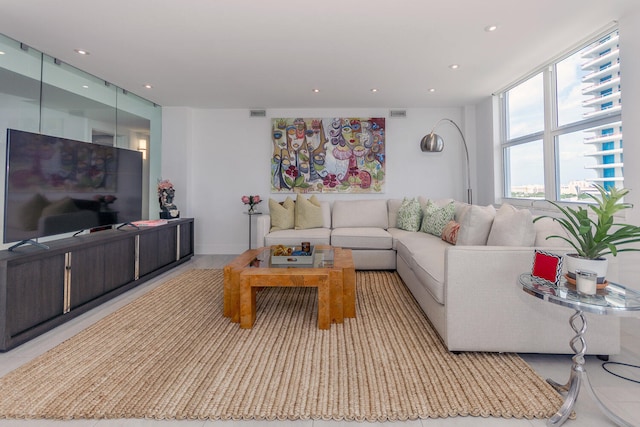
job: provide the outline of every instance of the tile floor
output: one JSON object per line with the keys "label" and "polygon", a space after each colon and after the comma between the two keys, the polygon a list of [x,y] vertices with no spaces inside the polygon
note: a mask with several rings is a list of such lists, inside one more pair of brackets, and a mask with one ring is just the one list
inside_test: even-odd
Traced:
{"label": "tile floor", "polygon": [[[210,256],[196,256],[191,261],[100,306],[43,335],[8,352],[0,354],[0,376],[12,370],[51,348],[163,282],[168,278],[188,269],[199,268],[222,268],[233,256],[214,255]],[[276,426],[307,427],[330,427],[355,426],[357,422],[315,421],[270,422],[264,421],[167,421],[125,419],[121,420],[82,420],[72,421],[24,420],[0,420],[0,427],[172,427],[272,427]],[[613,411],[634,425],[640,426],[640,384],[621,379],[606,372],[601,366],[602,362],[594,357],[588,357],[586,367],[595,391]],[[431,419],[402,422],[375,423],[387,426],[420,427],[467,427],[510,426],[517,427],[544,426],[547,420],[526,420],[468,417],[455,417],[447,419]],[[622,318],[622,353],[613,357],[609,360],[632,364],[640,364],[640,317]],[[569,355],[521,355],[544,378],[550,377],[564,383],[568,377],[571,361]],[[596,427],[615,425],[601,413],[584,388],[576,403],[577,420],[567,420],[565,426]],[[640,381],[640,369],[624,368],[615,371]]]}

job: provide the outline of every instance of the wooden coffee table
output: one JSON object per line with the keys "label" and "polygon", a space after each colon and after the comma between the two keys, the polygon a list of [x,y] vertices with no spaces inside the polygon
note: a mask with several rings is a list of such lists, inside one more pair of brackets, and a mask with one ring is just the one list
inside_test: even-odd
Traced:
{"label": "wooden coffee table", "polygon": [[317,244],[315,251],[313,265],[303,266],[274,265],[270,263],[271,248],[265,247],[246,251],[224,267],[224,316],[229,317],[232,322],[239,323],[241,328],[252,328],[256,317],[256,292],[262,288],[286,286],[297,287],[318,287],[318,329],[329,329],[331,323],[343,323],[345,317],[352,318],[356,316],[355,301],[355,268],[351,250]]}

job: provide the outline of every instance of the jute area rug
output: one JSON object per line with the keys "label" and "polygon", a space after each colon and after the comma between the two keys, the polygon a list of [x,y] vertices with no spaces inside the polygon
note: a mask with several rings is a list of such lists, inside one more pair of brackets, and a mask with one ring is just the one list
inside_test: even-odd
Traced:
{"label": "jute area rug", "polygon": [[557,411],[562,402],[558,394],[516,354],[450,353],[444,348],[435,331],[395,272],[357,272],[357,317],[323,331],[317,329],[316,288],[268,288],[258,293],[257,319],[253,329],[243,330],[222,316],[223,297],[222,270],[191,270],[165,283],[63,343],[0,379],[0,418],[38,418],[61,419],[96,418],[217,419],[318,419],[379,421],[461,416],[547,418]]}

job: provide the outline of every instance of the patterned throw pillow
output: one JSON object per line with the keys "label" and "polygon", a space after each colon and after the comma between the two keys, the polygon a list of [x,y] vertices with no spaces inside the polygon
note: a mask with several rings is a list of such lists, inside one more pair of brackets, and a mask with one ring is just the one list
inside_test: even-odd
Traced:
{"label": "patterned throw pillow", "polygon": [[410,199],[408,198],[404,198],[397,215],[397,227],[404,230],[411,231],[419,231],[422,218],[422,210],[420,204],[416,198]]}
{"label": "patterned throw pillow", "polygon": [[450,220],[447,224],[444,229],[441,236],[442,240],[455,245],[457,241],[458,232],[460,228],[460,224],[454,220]]}
{"label": "patterned throw pillow", "polygon": [[423,217],[421,231],[440,237],[447,223],[453,219],[455,214],[455,207],[452,201],[443,207],[438,206],[429,200],[423,209]]}

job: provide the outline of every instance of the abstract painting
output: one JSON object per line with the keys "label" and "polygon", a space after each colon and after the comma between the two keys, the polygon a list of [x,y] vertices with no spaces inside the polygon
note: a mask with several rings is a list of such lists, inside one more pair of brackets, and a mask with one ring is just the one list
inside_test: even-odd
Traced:
{"label": "abstract painting", "polygon": [[271,181],[272,193],[383,193],[385,178],[385,118],[273,118],[272,123],[271,136],[273,147],[271,162]]}

